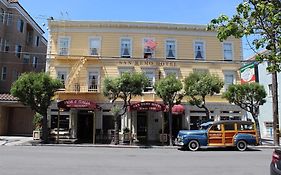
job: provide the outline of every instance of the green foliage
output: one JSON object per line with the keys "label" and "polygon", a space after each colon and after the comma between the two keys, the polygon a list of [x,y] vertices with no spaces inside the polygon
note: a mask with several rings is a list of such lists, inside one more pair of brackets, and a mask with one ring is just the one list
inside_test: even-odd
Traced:
{"label": "green foliage", "polygon": [[32,107],[30,108],[45,117],[47,113],[47,109],[51,102],[51,98],[56,90],[62,87],[62,83],[59,80],[53,79],[48,75],[42,72],[43,73],[35,73],[33,72],[29,73],[25,73],[21,75],[17,81],[13,83],[11,90],[11,94],[16,97],[25,105]]}
{"label": "green foliage", "polygon": [[226,40],[228,37],[233,36],[239,38],[246,36],[254,35],[254,39],[251,44],[251,49],[257,52],[258,49],[265,48],[269,50],[268,54],[258,54],[257,60],[261,62],[264,60],[267,60],[273,64],[267,68],[271,72],[277,71],[280,72],[281,54],[281,24],[281,0],[245,0],[237,6],[237,13],[230,18],[224,15],[222,15],[216,19],[211,20],[210,24],[208,26],[207,30],[217,30],[218,33],[217,36],[220,41]]}
{"label": "green foliage", "polygon": [[165,104],[169,104],[172,105],[175,103],[180,103],[182,96],[182,95],[178,93],[182,90],[183,86],[180,80],[176,79],[175,75],[170,75],[160,80],[156,83],[154,88],[157,96],[158,96],[163,100]]}
{"label": "green foliage", "polygon": [[35,129],[38,130],[36,129],[41,129],[42,126],[42,122],[43,118],[39,113],[35,113],[35,116],[34,114],[32,122],[33,124]]}
{"label": "green foliage", "polygon": [[240,84],[234,85],[229,86],[227,91],[223,94],[223,98],[225,98],[231,103],[233,103],[239,106],[243,109],[249,112],[254,116],[252,117],[257,117],[258,111],[259,106],[264,104],[266,101],[265,99],[267,94],[263,86],[257,83],[248,83],[244,84]]}
{"label": "green foliage", "polygon": [[124,73],[120,76],[115,78],[111,78],[107,77],[104,81],[103,92],[104,96],[108,97],[112,102],[113,104],[115,100],[119,98],[123,100],[124,104],[123,109],[127,110],[127,106],[131,99],[135,96],[142,95],[144,88],[148,86],[149,82],[148,78],[142,73],[132,72],[134,73],[126,73],[128,72]]}
{"label": "green foliage", "polygon": [[198,72],[194,72],[184,79],[184,87],[185,93],[186,95],[192,97],[189,101],[191,105],[195,105],[200,108],[205,108],[205,97],[208,95],[212,96],[213,95],[217,93],[220,93],[220,91],[224,84],[221,79],[217,76],[206,73]]}

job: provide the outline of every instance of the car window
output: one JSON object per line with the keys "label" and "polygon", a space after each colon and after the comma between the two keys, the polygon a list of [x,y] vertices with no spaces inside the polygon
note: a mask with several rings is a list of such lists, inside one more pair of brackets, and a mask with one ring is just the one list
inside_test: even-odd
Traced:
{"label": "car window", "polygon": [[238,122],[237,127],[237,129],[242,131],[245,130],[253,130],[254,128],[253,124],[239,124]]}
{"label": "car window", "polygon": [[224,125],[224,129],[227,130],[235,130],[234,123],[225,123]]}
{"label": "car window", "polygon": [[212,131],[221,131],[221,127],[222,129],[221,124],[216,124],[214,125],[209,129]]}

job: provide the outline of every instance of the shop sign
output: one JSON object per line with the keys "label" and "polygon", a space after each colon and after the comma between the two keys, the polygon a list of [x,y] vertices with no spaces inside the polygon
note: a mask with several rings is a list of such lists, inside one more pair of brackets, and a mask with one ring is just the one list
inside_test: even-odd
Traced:
{"label": "shop sign", "polygon": [[120,65],[127,66],[152,66],[169,67],[175,67],[176,65],[176,63],[171,61],[160,61],[144,60],[128,60],[130,61],[125,60],[121,60],[117,63]]}
{"label": "shop sign", "polygon": [[95,109],[99,108],[97,104],[93,102],[88,100],[76,99],[69,99],[67,100],[66,100],[58,102],[58,108],[82,108]]}
{"label": "shop sign", "polygon": [[164,111],[165,109],[165,105],[156,103],[154,102],[140,102],[138,103],[132,104],[130,108],[130,110],[145,111],[149,110],[158,112],[160,111]]}

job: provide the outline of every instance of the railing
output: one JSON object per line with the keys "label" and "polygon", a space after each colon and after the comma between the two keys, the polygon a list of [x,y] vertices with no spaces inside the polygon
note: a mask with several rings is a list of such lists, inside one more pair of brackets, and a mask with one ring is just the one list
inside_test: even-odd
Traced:
{"label": "railing", "polygon": [[99,92],[99,88],[98,85],[90,85],[79,83],[73,83],[73,84],[68,86],[65,90],[67,92]]}

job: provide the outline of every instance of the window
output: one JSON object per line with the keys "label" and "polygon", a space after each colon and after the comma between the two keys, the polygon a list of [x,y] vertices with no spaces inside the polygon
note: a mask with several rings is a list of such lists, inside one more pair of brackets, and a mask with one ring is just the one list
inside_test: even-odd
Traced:
{"label": "window", "polygon": [[131,46],[132,40],[129,38],[122,38],[121,41],[121,45],[120,50],[121,54],[120,54],[122,58],[130,58],[131,56],[131,51],[132,47]]}
{"label": "window", "polygon": [[7,40],[5,40],[4,45],[4,52],[8,52],[10,50],[9,41]]}
{"label": "window", "polygon": [[222,129],[221,124],[216,124],[214,125],[209,129],[212,131],[221,131],[221,127]]}
{"label": "window", "polygon": [[175,59],[176,57],[176,44],[175,40],[166,40],[166,58],[169,59]]}
{"label": "window", "polygon": [[69,53],[70,42],[70,38],[68,37],[60,37],[59,40],[59,55],[68,55]]}
{"label": "window", "polygon": [[234,123],[226,123],[224,124],[224,128],[227,132],[227,130],[235,130]]}
{"label": "window", "polygon": [[59,79],[64,86],[65,87],[67,76],[67,71],[63,70],[58,70],[57,73],[57,79]]}
{"label": "window", "polygon": [[204,46],[204,42],[202,41],[195,41],[194,46],[194,51],[195,59],[198,60],[203,60],[205,59],[205,55],[204,50],[205,50]]}
{"label": "window", "polygon": [[29,64],[30,59],[30,55],[28,54],[24,54],[23,57],[23,63],[25,64]]}
{"label": "window", "polygon": [[193,69],[193,72],[204,73],[209,73],[209,70],[208,69],[200,68],[197,68]]}
{"label": "window", "polygon": [[24,21],[22,19],[18,19],[17,24],[17,28],[19,32],[23,33]]}
{"label": "window", "polygon": [[7,76],[7,67],[5,66],[2,67],[1,80],[6,80]]}
{"label": "window", "polygon": [[156,43],[154,40],[155,39],[150,38],[146,38],[142,41],[144,41],[144,58],[151,58],[155,55],[154,54],[156,47],[157,44]]}
{"label": "window", "polygon": [[228,61],[232,61],[233,59],[233,54],[232,43],[223,43],[223,50],[224,56],[224,60]]}
{"label": "window", "polygon": [[35,38],[35,46],[37,46],[38,47],[40,42],[40,38],[41,37],[37,36]]}
{"label": "window", "polygon": [[3,45],[3,38],[0,37],[0,53],[2,51]]}
{"label": "window", "polygon": [[97,71],[90,70],[88,74],[88,91],[91,91],[98,92],[99,82],[99,72]]}
{"label": "window", "polygon": [[0,11],[0,22],[3,23],[4,23],[5,12],[4,9],[1,8]]}
{"label": "window", "polygon": [[14,70],[13,71],[13,81],[15,81],[19,78],[20,74],[16,69]]}
{"label": "window", "polygon": [[[60,131],[69,131],[69,117],[70,119],[69,115],[60,115],[59,120],[59,125]],[[57,128],[58,122],[58,116],[56,115],[51,115],[51,129],[53,129]]]}
{"label": "window", "polygon": [[271,96],[272,94],[272,84],[269,84],[268,87],[268,96]]}
{"label": "window", "polygon": [[8,26],[12,24],[13,18],[13,14],[12,13],[8,13],[7,16],[7,24]]}
{"label": "window", "polygon": [[253,124],[242,124],[238,123],[237,126],[237,130],[241,131],[246,130],[253,130],[254,128]]}
{"label": "window", "polygon": [[230,85],[234,84],[235,80],[235,76],[234,72],[225,72],[224,75],[224,86],[225,92],[227,90]]}
{"label": "window", "polygon": [[144,92],[153,92],[153,87],[155,83],[155,70],[151,70],[148,69],[144,70],[144,72],[147,77],[149,81],[149,84],[146,88],[145,86]]}
{"label": "window", "polygon": [[266,135],[267,137],[271,137],[272,139],[273,133],[273,122],[264,122],[264,123],[266,130]]}
{"label": "window", "polygon": [[90,38],[89,45],[89,55],[95,56],[99,56],[100,54],[100,48],[101,42],[100,38]]}
{"label": "window", "polygon": [[16,45],[15,50],[15,54],[19,59],[21,56],[22,46],[20,45]]}
{"label": "window", "polygon": [[34,55],[32,62],[32,66],[35,68],[37,68],[38,64],[38,57],[35,57]]}
{"label": "window", "polygon": [[170,75],[176,75],[174,76],[178,79],[179,70],[177,69],[164,69],[165,77],[169,76]]}

